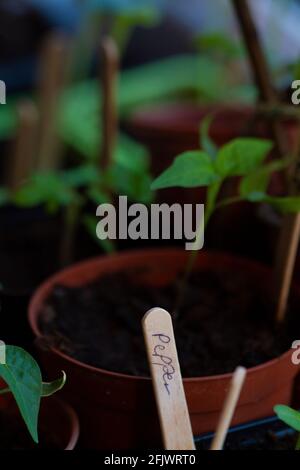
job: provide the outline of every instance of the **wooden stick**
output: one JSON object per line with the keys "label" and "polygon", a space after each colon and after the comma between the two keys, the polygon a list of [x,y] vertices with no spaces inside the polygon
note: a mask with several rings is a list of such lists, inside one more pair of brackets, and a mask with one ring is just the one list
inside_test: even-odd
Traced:
{"label": "wooden stick", "polygon": [[101,63],[102,69],[101,73],[102,93],[102,135],[101,158],[100,162],[103,172],[107,170],[113,161],[115,148],[117,142],[118,130],[117,91],[119,64],[119,57],[117,47],[112,38],[106,37],[101,42]]}
{"label": "wooden stick", "polygon": [[289,214],[284,217],[283,225],[280,232],[278,246],[276,261],[275,263],[274,290],[278,292],[276,306],[276,320],[280,325],[285,319],[288,300],[292,281],[296,258],[298,250],[300,234],[300,214]]}
{"label": "wooden stick", "polygon": [[58,169],[61,151],[57,128],[57,123],[59,100],[65,81],[69,55],[66,41],[63,37],[56,35],[52,35],[46,41],[42,49],[41,54],[40,73],[38,87],[38,98],[40,114],[39,145],[38,153],[39,159],[37,169],[43,171],[53,170]]}
{"label": "wooden stick", "polygon": [[[296,257],[300,234],[300,214],[285,216],[282,225],[275,259],[274,282],[274,291],[276,298],[276,312],[275,316],[278,323],[284,321]],[[232,0],[240,25],[248,51],[254,74],[256,83],[260,91],[261,98],[269,105],[277,105],[277,96],[272,86],[272,82],[267,63],[263,53],[253,19],[246,0]],[[273,135],[281,157],[288,153],[288,147],[278,120],[275,119],[271,121]],[[291,184],[289,188],[290,193],[294,194],[295,188]],[[288,180],[295,167],[287,172],[287,178]],[[295,153],[298,154],[299,145]]]}
{"label": "wooden stick", "polygon": [[211,445],[211,450],[222,450],[235,410],[239,399],[240,395],[246,376],[246,369],[242,367],[238,367],[235,371],[233,375],[228,393],[225,400],[224,405],[217,428],[216,432]]}
{"label": "wooden stick", "polygon": [[34,160],[36,156],[36,143],[38,128],[38,112],[36,107],[33,102],[28,99],[18,102],[17,109],[18,126],[15,140],[13,144],[13,151],[8,165],[8,172],[7,185],[10,190],[13,191],[17,190],[24,181],[30,176],[34,166]]}
{"label": "wooden stick", "polygon": [[166,450],[194,450],[195,448],[190,420],[185,395],[177,353],[171,317],[168,312],[160,308],[154,308],[146,313],[142,321],[144,335],[147,353],[153,384],[163,438],[164,446]]}
{"label": "wooden stick", "polygon": [[[277,95],[272,85],[272,81],[268,65],[266,61],[256,28],[248,5],[247,0],[232,0],[233,5],[237,16],[248,52],[254,76],[255,82],[260,93],[260,96],[262,100],[269,104],[275,104],[279,101]],[[278,120],[273,120],[271,124],[273,135],[279,151],[281,154],[285,154],[287,149],[285,140],[282,134]]]}

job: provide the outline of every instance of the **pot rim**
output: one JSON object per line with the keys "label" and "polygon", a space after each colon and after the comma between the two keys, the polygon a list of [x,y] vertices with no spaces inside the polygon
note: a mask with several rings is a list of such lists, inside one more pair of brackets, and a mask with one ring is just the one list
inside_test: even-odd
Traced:
{"label": "pot rim", "polygon": [[80,433],[80,428],[79,419],[74,409],[66,402],[60,398],[54,397],[53,396],[53,400],[61,406],[61,407],[66,413],[67,414],[70,421],[70,428],[71,430],[70,437],[66,446],[64,450],[74,450],[78,442]]}
{"label": "pot rim", "polygon": [[201,105],[189,102],[172,101],[174,102],[164,102],[161,104],[155,104],[141,105],[132,113],[128,116],[125,122],[131,126],[135,126],[139,128],[151,129],[156,131],[165,132],[171,129],[181,133],[187,133],[185,125],[182,128],[182,118],[189,116],[194,123],[194,127],[198,129],[198,122],[201,116],[203,117],[209,113],[213,113],[215,118],[230,113],[238,115],[242,114],[246,118],[250,118],[254,115],[256,110],[255,106],[248,104],[233,103],[205,104]]}
{"label": "pot rim", "polygon": [[[30,301],[28,309],[28,320],[31,328],[37,339],[44,337],[38,326],[37,320],[40,316],[41,301],[45,300],[54,285],[58,282],[62,282],[62,278],[74,271],[84,271],[92,265],[97,265],[102,262],[106,262],[110,264],[110,261],[116,258],[140,257],[147,254],[152,256],[166,254],[175,256],[179,254],[188,253],[183,250],[175,248],[150,248],[143,250],[130,250],[106,256],[99,256],[77,263],[58,272],[50,277],[43,283],[38,288],[34,293]],[[60,356],[64,360],[69,362],[78,367],[81,367],[95,373],[99,373],[121,379],[136,381],[151,382],[151,377],[129,375],[124,373],[111,371],[90,365],[80,361],[62,352],[58,349],[50,346],[48,350]],[[205,251],[205,256],[218,256],[224,259],[232,259],[245,264],[258,267],[267,271],[271,271],[271,267],[253,260],[222,252],[209,251]],[[268,369],[269,367],[287,359],[293,353],[291,348],[279,356],[264,363],[247,369],[247,376],[252,375],[261,370]],[[201,381],[206,382],[211,382],[223,380],[228,380],[232,377],[233,372],[228,373],[208,376],[182,378],[183,382],[187,384]],[[298,291],[300,298],[300,289],[295,282],[292,287],[294,291]]]}

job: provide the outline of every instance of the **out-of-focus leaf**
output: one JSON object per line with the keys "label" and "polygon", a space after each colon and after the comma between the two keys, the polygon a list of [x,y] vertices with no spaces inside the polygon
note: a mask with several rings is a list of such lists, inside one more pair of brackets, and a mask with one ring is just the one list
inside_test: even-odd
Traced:
{"label": "out-of-focus leaf", "polygon": [[200,129],[200,147],[213,159],[215,159],[218,151],[218,149],[214,142],[212,140],[209,135],[209,131],[213,120],[214,119],[214,115],[208,115],[208,116],[204,118],[201,124]]}
{"label": "out-of-focus leaf", "polygon": [[63,180],[68,186],[76,188],[88,185],[92,183],[96,183],[100,181],[100,173],[95,165],[87,164],[70,169],[64,172],[62,175]]}
{"label": "out-of-focus leaf", "polygon": [[266,196],[266,194],[271,177],[274,172],[279,171],[287,167],[291,163],[291,159],[278,159],[267,164],[243,177],[240,183],[239,191],[241,196],[246,199],[250,201],[255,202],[263,200]]}
{"label": "out-of-focus leaf", "polygon": [[97,225],[99,221],[96,216],[86,215],[83,219],[83,223],[86,228],[88,232],[91,236],[107,254],[112,253],[116,251],[116,248],[114,242],[108,239],[104,240],[102,240],[97,237],[96,230]]}
{"label": "out-of-focus leaf", "polygon": [[227,35],[219,32],[215,32],[211,33],[198,35],[195,39],[195,43],[201,51],[207,53],[220,55],[227,59],[234,59],[241,58],[245,56],[245,49],[242,43],[237,42]]}
{"label": "out-of-focus leaf", "polygon": [[2,187],[0,187],[0,206],[2,206],[8,203],[9,201],[9,192],[6,188]]}

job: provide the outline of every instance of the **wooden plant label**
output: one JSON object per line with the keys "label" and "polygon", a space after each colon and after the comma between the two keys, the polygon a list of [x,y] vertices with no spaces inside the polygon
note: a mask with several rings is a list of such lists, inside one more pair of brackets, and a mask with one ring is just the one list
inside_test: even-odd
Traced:
{"label": "wooden plant label", "polygon": [[168,312],[160,308],[154,308],[146,313],[142,321],[144,335],[148,359],[153,382],[154,391],[157,404],[164,445],[166,450],[195,450],[192,430],[183,385],[175,341],[171,316]]}

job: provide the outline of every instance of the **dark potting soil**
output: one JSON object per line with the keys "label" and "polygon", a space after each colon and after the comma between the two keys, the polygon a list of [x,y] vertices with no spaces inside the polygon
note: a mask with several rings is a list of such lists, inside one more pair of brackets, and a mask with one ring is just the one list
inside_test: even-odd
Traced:
{"label": "dark potting soil", "polygon": [[[277,330],[273,320],[274,309],[255,281],[245,274],[224,271],[194,273],[191,277],[187,289],[179,318],[174,323],[175,336],[183,377],[204,376],[232,372],[237,365],[242,365],[248,368],[258,365],[278,356],[289,349],[299,329],[294,320],[300,315],[291,315],[294,307],[290,306],[287,323]],[[41,328],[45,335],[48,344],[54,345],[67,354],[87,364],[108,370],[131,374],[148,376],[149,372],[140,320],[148,309],[158,306],[172,312],[178,288],[177,283],[159,288],[140,285],[122,274],[112,274],[83,287],[76,288],[57,285],[48,301],[41,317]]]}
{"label": "dark potting soil", "polygon": [[46,429],[41,428],[39,431],[39,444],[34,443],[23,422],[20,421],[19,417],[16,417],[12,414],[1,411],[0,414],[0,450],[51,450],[49,449],[55,450],[60,448],[54,436],[49,435]]}
{"label": "dark potting soil", "polygon": [[[281,435],[276,433],[271,430],[263,430],[265,429],[252,432],[246,433],[241,437],[239,433],[234,433],[228,436],[224,446],[224,450],[295,450],[297,439],[297,434],[291,430],[285,432]],[[201,441],[203,442],[198,442],[196,446],[198,450],[208,450],[209,448],[210,441]]]}

